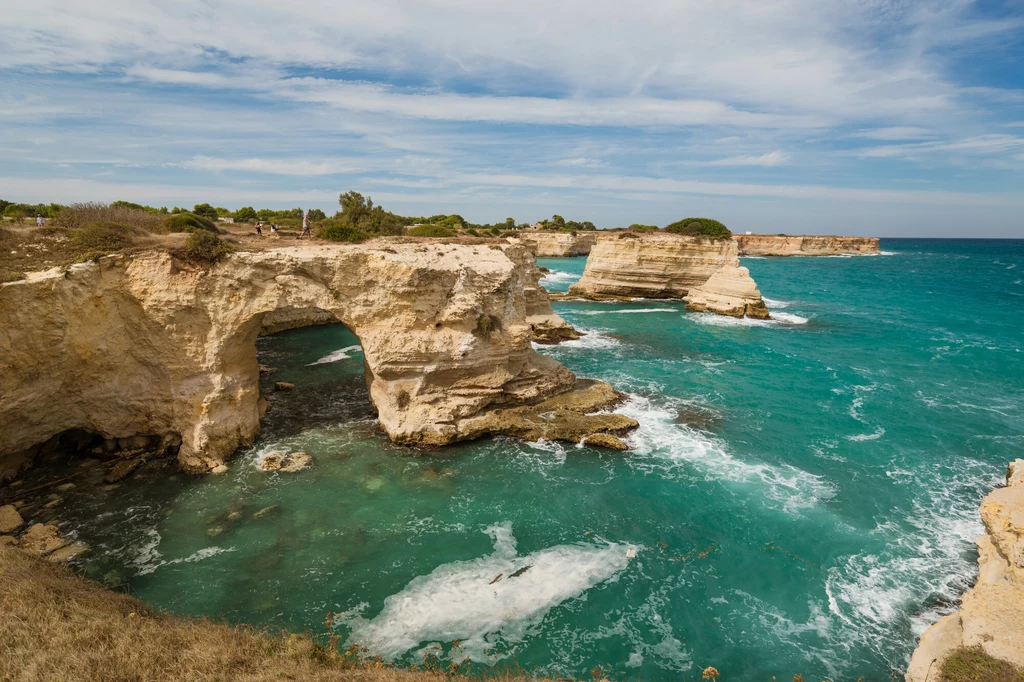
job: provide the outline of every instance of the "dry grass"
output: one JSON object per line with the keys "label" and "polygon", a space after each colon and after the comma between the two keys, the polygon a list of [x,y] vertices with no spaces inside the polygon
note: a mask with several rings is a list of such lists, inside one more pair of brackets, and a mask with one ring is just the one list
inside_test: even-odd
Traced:
{"label": "dry grass", "polygon": [[168,215],[150,212],[125,206],[111,206],[99,203],[81,203],[68,206],[49,222],[52,227],[70,230],[80,229],[96,223],[113,223],[129,226],[148,233],[158,234],[168,232],[167,225]]}
{"label": "dry grass", "polygon": [[941,682],[1024,682],[1024,669],[1019,668],[1007,662],[996,659],[986,654],[980,647],[961,648],[951,654],[943,664],[940,678]]}
{"label": "dry grass", "polygon": [[351,655],[323,646],[309,636],[275,635],[203,620],[177,618],[151,609],[135,598],[109,591],[93,581],[77,577],[64,568],[7,547],[0,547],[0,680],[7,682],[138,682],[222,681],[267,682],[272,680],[398,682],[439,682],[446,677],[438,672],[408,672],[372,662],[354,663]]}

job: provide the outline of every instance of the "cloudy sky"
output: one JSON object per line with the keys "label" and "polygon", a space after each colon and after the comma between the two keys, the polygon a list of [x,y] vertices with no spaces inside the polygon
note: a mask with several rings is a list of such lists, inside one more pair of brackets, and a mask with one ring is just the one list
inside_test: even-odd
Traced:
{"label": "cloudy sky", "polygon": [[36,0],[5,4],[0,52],[0,198],[19,201],[133,200],[152,204],[337,208],[337,193],[352,188],[405,215],[459,212],[474,222],[531,221],[557,213],[606,227],[638,222],[662,225],[687,215],[717,216],[736,231],[1024,237],[1024,0],[643,0],[632,2],[597,0],[372,0]]}

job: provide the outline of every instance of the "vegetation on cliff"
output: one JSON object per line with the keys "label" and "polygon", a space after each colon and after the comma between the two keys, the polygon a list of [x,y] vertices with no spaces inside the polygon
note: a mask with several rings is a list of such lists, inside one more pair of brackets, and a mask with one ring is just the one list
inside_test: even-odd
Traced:
{"label": "vegetation on cliff", "polygon": [[694,218],[690,217],[670,224],[665,227],[663,231],[682,235],[704,237],[716,240],[730,239],[733,233],[723,224],[716,220],[708,218]]}
{"label": "vegetation on cliff", "polygon": [[1024,670],[1009,663],[992,657],[985,653],[979,645],[978,647],[964,647],[955,651],[943,662],[939,682],[1024,682]]}

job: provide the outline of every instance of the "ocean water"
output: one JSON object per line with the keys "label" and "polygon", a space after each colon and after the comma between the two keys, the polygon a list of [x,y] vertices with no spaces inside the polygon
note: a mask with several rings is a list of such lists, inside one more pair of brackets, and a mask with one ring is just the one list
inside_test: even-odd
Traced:
{"label": "ocean water", "polygon": [[[257,342],[260,361],[276,370],[263,381],[291,381],[297,391],[278,395],[257,445],[238,453],[227,474],[197,480],[167,476],[73,498],[58,518],[95,548],[83,570],[171,611],[325,633],[325,613],[332,612],[332,631],[395,662],[412,663],[429,654],[487,665],[516,665],[550,676],[586,676],[596,666],[612,679],[694,680],[711,664],[730,682],[778,679],[885,680],[904,669],[921,631],[950,609],[975,576],[979,500],[1002,479],[1008,461],[1024,453],[1024,241],[884,240],[882,257],[745,259],[776,319],[761,323],[685,312],[682,303],[644,300],[625,303],[557,302],[555,310],[588,335],[577,341],[540,349],[584,377],[604,379],[629,395],[621,410],[641,421],[628,453],[498,438],[425,453],[392,445],[376,430],[362,377],[358,340],[342,326],[289,331]],[[255,465],[270,450],[304,450],[315,458],[312,469],[292,474],[266,474]],[[544,285],[563,292],[582,272],[586,259],[541,259],[552,272]]]}

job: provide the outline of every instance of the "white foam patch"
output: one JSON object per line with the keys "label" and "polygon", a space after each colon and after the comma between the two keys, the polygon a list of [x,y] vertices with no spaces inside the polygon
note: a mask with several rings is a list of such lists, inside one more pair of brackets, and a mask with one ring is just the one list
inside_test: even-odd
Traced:
{"label": "white foam patch", "polygon": [[341,360],[353,357],[348,353],[357,352],[361,352],[361,345],[354,345],[341,349],[337,350],[311,363],[309,363],[305,366],[313,366],[323,364],[333,363]]}
{"label": "white foam patch", "polygon": [[878,255],[883,256],[893,256],[897,255],[897,252],[885,251],[880,251]]}
{"label": "white foam patch", "polygon": [[614,411],[635,418],[641,426],[626,439],[636,455],[629,462],[642,466],[637,460],[646,456],[672,465],[683,464],[701,471],[707,480],[717,480],[738,488],[749,487],[758,489],[757,499],[768,502],[770,506],[794,513],[801,509],[815,507],[819,501],[833,497],[835,493],[834,486],[823,478],[790,465],[778,465],[745,462],[729,453],[726,444],[697,429],[676,422],[677,413],[671,407],[655,404],[650,398],[631,394],[626,403],[616,407]]}
{"label": "white foam patch", "polygon": [[[628,565],[628,545],[616,543],[558,545],[518,557],[510,523],[505,522],[485,529],[494,540],[494,552],[475,560],[443,564],[427,575],[415,578],[400,592],[385,599],[382,611],[372,620],[355,617],[350,619],[352,641],[365,646],[373,653],[392,660],[426,643],[461,640],[460,653],[476,662],[502,655],[493,651],[497,637],[507,643],[520,642],[531,628],[539,624],[551,609],[568,600],[580,597],[588,590],[614,577]],[[516,577],[511,576],[527,567],[531,568]]]}
{"label": "white foam patch", "polygon": [[577,350],[581,349],[588,350],[607,350],[624,346],[622,341],[609,335],[601,330],[578,328],[579,331],[585,335],[580,338],[573,340],[565,341],[553,346],[536,346],[547,350],[566,349]]}
{"label": "white foam patch", "polygon": [[763,297],[763,301],[769,308],[776,309],[780,309],[787,308],[790,304],[790,302],[777,300],[766,297]]}
{"label": "white foam patch", "polygon": [[679,310],[675,308],[640,308],[638,309],[633,309],[585,311],[576,311],[575,314],[582,315],[594,315],[617,314],[640,313],[674,312]]}
{"label": "white foam patch", "polygon": [[883,427],[878,427],[873,433],[865,434],[861,434],[846,436],[845,438],[850,441],[855,442],[872,441],[881,438],[886,432]]}
{"label": "white foam patch", "polygon": [[541,279],[542,283],[555,284],[574,283],[580,279],[582,275],[580,274],[572,273],[561,271],[552,271],[543,275]]}
{"label": "white foam patch", "polygon": [[739,318],[705,312],[684,314],[684,318],[704,325],[722,327],[773,327],[799,325],[806,324],[809,320],[804,317],[790,313],[771,311],[772,319],[762,320],[747,317]]}

